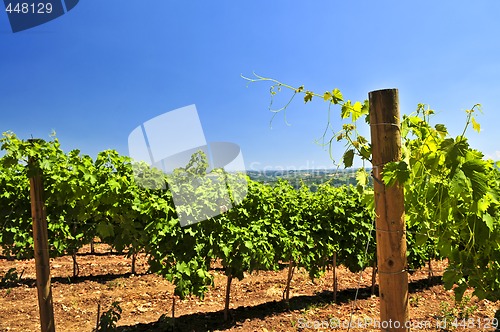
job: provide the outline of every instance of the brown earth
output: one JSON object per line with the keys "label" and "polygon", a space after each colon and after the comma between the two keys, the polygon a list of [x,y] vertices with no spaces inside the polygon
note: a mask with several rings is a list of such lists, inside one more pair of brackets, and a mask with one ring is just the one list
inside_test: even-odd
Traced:
{"label": "brown earth", "polygon": [[[230,319],[224,323],[223,314],[226,278],[219,269],[214,269],[215,285],[206,295],[205,299],[192,298],[184,300],[176,300],[174,326],[172,330],[172,312],[173,286],[161,277],[147,273],[147,264],[144,256],[138,256],[136,275],[130,274],[131,260],[121,255],[111,254],[104,245],[97,245],[96,255],[91,255],[87,247],[76,256],[80,267],[80,277],[72,279],[72,257],[62,257],[51,260],[52,286],[56,331],[91,331],[96,325],[98,304],[101,303],[101,313],[108,310],[112,302],[118,301],[122,311],[121,318],[118,322],[119,331],[275,331],[347,331],[346,325],[351,321],[351,331],[374,331],[379,317],[379,298],[371,295],[371,267],[361,274],[351,273],[341,266],[338,270],[339,288],[337,303],[333,303],[332,282],[332,271],[328,271],[325,276],[312,282],[303,270],[296,271],[291,284],[291,297],[288,309],[282,298],[287,272],[286,268],[277,272],[258,272],[247,274],[242,281],[234,280],[231,289]],[[447,313],[447,327],[453,331],[451,324],[456,317],[459,330],[476,331],[494,331],[486,325],[491,325],[495,311],[500,308],[500,302],[480,301],[474,298],[462,309],[454,307],[453,292],[444,290],[440,280],[446,263],[433,261],[434,278],[428,279],[428,272],[425,268],[410,275],[410,314],[413,331],[438,331],[440,325],[444,327],[443,318]],[[10,261],[0,258],[0,276],[4,276],[10,268],[15,267],[18,273],[23,272],[21,280],[0,285],[0,331],[40,331],[34,261]],[[470,311],[469,321],[460,320],[459,315]],[[357,302],[354,301],[358,282],[360,286]]]}

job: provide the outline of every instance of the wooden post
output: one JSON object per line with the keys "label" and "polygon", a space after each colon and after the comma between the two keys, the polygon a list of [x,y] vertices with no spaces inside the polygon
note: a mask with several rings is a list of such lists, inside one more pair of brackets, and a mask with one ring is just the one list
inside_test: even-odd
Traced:
{"label": "wooden post", "polygon": [[[55,324],[54,319],[49,260],[48,237],[46,214],[43,198],[43,188],[41,172],[38,167],[37,162],[33,157],[29,159],[30,169],[35,170],[35,174],[30,175],[30,188],[31,210],[33,222],[34,253],[36,268],[36,283],[37,287],[41,328],[41,332],[55,332]],[[32,143],[36,140],[28,140]]]}
{"label": "wooden post", "polygon": [[97,311],[97,317],[95,331],[98,331],[99,330],[100,320],[100,312],[101,304],[99,301]]}
{"label": "wooden post", "polygon": [[226,294],[225,298],[224,317],[224,321],[227,322],[229,318],[229,313],[230,299],[230,295],[231,283],[233,278],[229,271],[227,275]]}
{"label": "wooden post", "polygon": [[375,260],[373,264],[372,271],[372,282],[371,291],[371,295],[374,295],[375,293],[376,282],[377,266],[377,261]]}
{"label": "wooden post", "polygon": [[333,254],[333,299],[334,303],[337,303],[338,282],[337,271],[337,254],[336,250]]}
{"label": "wooden post", "polygon": [[283,295],[283,297],[287,306],[288,308],[289,306],[289,298],[290,292],[291,282],[293,275],[295,267],[295,264],[293,259],[291,259],[289,263],[288,270],[286,286]]}
{"label": "wooden post", "polygon": [[410,331],[404,326],[409,322],[408,315],[408,279],[406,253],[406,239],[404,213],[404,203],[403,188],[398,182],[392,186],[385,186],[382,180],[382,172],[385,164],[392,161],[399,161],[401,157],[401,140],[399,106],[398,89],[389,89],[369,92],[371,133],[376,219],[377,256],[379,279],[380,313],[380,324],[382,331]]}
{"label": "wooden post", "polygon": [[174,293],[172,303],[172,322],[171,327],[172,325],[172,331],[174,331],[175,325],[175,301],[176,297]]}
{"label": "wooden post", "polygon": [[137,254],[134,250],[134,253],[132,255],[132,261],[131,274],[134,275],[136,274],[136,262]]}

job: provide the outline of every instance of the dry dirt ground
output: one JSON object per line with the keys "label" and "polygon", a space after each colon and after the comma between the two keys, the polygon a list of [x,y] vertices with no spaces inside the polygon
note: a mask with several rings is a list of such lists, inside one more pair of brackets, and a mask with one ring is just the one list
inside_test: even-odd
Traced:
{"label": "dry dirt ground", "polygon": [[[347,331],[347,325],[351,322],[351,331],[374,331],[379,323],[379,298],[371,295],[371,269],[367,269],[361,276],[358,300],[353,302],[361,275],[351,273],[342,267],[338,268],[339,290],[336,305],[333,301],[331,270],[313,283],[304,271],[296,271],[291,284],[291,296],[289,307],[281,300],[287,274],[287,268],[277,272],[262,272],[246,275],[242,281],[234,280],[231,289],[230,319],[224,323],[223,313],[226,279],[221,270],[214,269],[215,285],[202,300],[194,298],[175,301],[175,318],[172,322],[173,286],[161,277],[147,273],[147,264],[144,256],[138,258],[136,275],[130,275],[131,260],[116,254],[110,254],[105,245],[98,245],[95,255],[91,255],[88,248],[84,248],[77,256],[80,268],[80,275],[77,279],[69,278],[72,274],[72,257],[63,257],[51,260],[52,288],[56,331],[91,331],[96,325],[98,304],[101,303],[101,313],[109,309],[112,302],[118,301],[122,311],[121,318],[118,322],[118,331],[268,331]],[[444,290],[440,279],[445,266],[445,262],[433,262],[434,277],[428,280],[426,268],[410,275],[410,312],[412,331],[438,331],[445,327],[443,318],[447,315],[446,328],[453,330],[453,318],[457,318],[458,330],[477,331],[495,331],[487,326],[492,324],[495,311],[500,308],[500,302],[480,301],[474,298],[462,309],[453,306],[453,292]],[[10,268],[15,267],[18,273],[23,272],[21,280],[0,285],[0,331],[39,331],[39,320],[34,261],[8,261],[3,256],[0,260],[0,276],[4,276]],[[458,319],[460,314],[470,314],[468,322]]]}

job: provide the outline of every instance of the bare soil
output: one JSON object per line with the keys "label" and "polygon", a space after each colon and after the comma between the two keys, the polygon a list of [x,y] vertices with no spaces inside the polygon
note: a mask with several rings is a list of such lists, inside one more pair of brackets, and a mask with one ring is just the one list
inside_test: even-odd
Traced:
{"label": "bare soil", "polygon": [[[96,254],[91,254],[88,246],[77,255],[80,271],[79,277],[72,278],[72,260],[70,256],[51,259],[52,289],[56,331],[91,331],[96,327],[98,304],[101,304],[101,313],[109,309],[112,302],[117,301],[123,311],[117,325],[122,332],[163,331],[347,331],[347,324],[351,322],[351,331],[373,331],[378,329],[379,309],[379,298],[371,294],[371,267],[360,274],[354,274],[342,267],[338,268],[339,288],[337,303],[333,302],[332,271],[328,271],[322,278],[311,281],[305,271],[299,270],[295,272],[291,285],[291,297],[288,307],[283,299],[283,295],[288,269],[276,272],[264,271],[247,274],[243,280],[233,280],[231,292],[230,319],[225,323],[223,318],[226,278],[220,269],[214,268],[215,285],[202,300],[195,298],[175,301],[175,319],[172,319],[173,287],[168,281],[159,276],[147,273],[148,267],[144,255],[138,255],[136,275],[130,274],[132,260],[121,255],[110,253],[105,245],[97,245]],[[444,330],[444,318],[447,313],[446,327],[450,330],[495,331],[490,326],[496,310],[500,309],[500,302],[480,301],[474,298],[462,309],[454,308],[453,292],[445,290],[440,281],[446,262],[432,262],[434,276],[429,279],[427,269],[418,270],[410,276],[410,312],[412,331],[431,331]],[[10,261],[0,257],[0,278],[13,266],[23,277],[18,281],[0,285],[0,331],[40,331],[34,260]],[[468,322],[459,318],[466,313],[470,314]],[[458,327],[454,328],[451,323],[457,323]],[[358,300],[354,301],[358,289]]]}

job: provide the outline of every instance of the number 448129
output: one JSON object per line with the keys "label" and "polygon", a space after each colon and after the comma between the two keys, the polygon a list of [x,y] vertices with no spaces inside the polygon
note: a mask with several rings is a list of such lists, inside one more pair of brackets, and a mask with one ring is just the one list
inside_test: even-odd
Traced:
{"label": "number 448129", "polygon": [[6,7],[6,11],[10,14],[14,13],[23,14],[50,14],[53,9],[52,3],[48,2],[49,3],[17,3],[14,5],[10,2]]}

